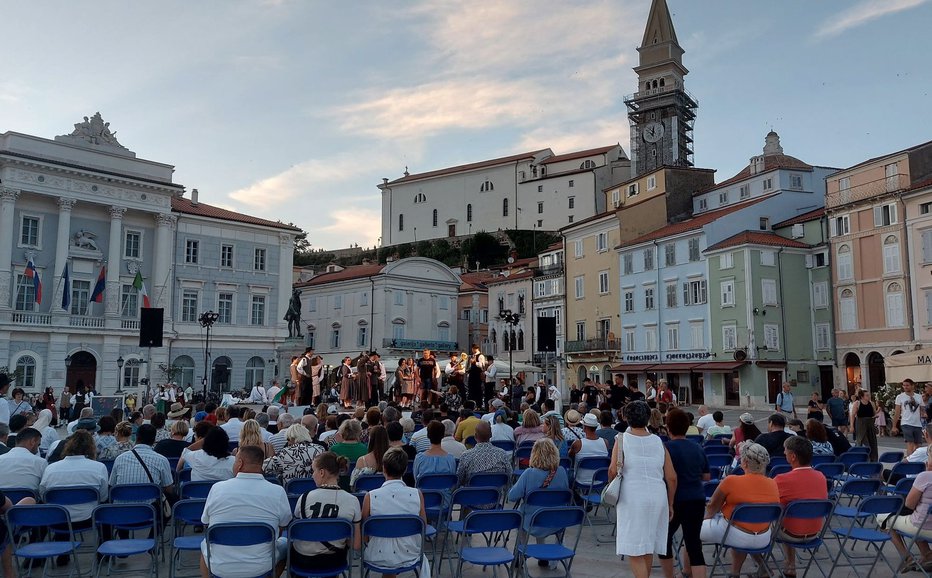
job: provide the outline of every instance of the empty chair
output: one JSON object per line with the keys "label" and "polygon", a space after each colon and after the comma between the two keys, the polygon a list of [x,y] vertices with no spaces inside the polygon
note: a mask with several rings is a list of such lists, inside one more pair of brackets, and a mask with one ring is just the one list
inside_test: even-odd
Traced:
{"label": "empty chair", "polygon": [[[903,498],[897,495],[887,496],[870,495],[859,502],[854,514],[846,517],[851,518],[848,527],[830,529],[840,542],[830,573],[834,573],[836,568],[846,566],[852,568],[856,574],[861,574],[857,571],[867,560],[871,562],[865,576],[871,576],[878,561],[882,558],[895,576],[897,569],[883,553],[883,547],[891,538],[890,533],[864,525],[860,523],[874,516],[891,515],[897,514],[902,506]],[[869,551],[872,547],[876,552],[875,556],[855,556],[855,549],[859,543],[864,543]],[[845,484],[870,482],[874,480],[854,480]],[[846,563],[840,563],[843,555]]]}
{"label": "empty chair", "polygon": [[198,568],[200,564],[186,565],[181,565],[181,557],[184,552],[197,552],[199,558],[204,535],[194,535],[190,536],[185,534],[188,527],[201,525],[201,518],[206,500],[202,499],[184,499],[174,503],[172,521],[174,532],[169,574],[170,578],[174,578],[178,571]]}
{"label": "empty chair", "polygon": [[[563,507],[545,507],[535,511],[529,520],[525,518],[524,525],[527,531],[523,535],[523,539],[518,543],[517,550],[519,561],[523,561],[522,565],[524,577],[528,578],[527,559],[535,559],[545,562],[552,563],[557,562],[563,566],[564,576],[570,576],[571,567],[577,550],[582,531],[582,522],[585,516],[584,510],[579,507],[561,506]],[[557,537],[556,543],[546,543],[540,541],[536,544],[530,544],[529,539],[531,535],[543,539],[547,536],[555,533]],[[567,540],[565,532],[573,527],[577,528],[575,539]]]}
{"label": "empty chair", "polygon": [[819,465],[824,464],[828,464],[832,463],[836,461],[835,455],[813,455],[811,462],[811,466],[814,468]]}
{"label": "empty chair", "polygon": [[140,538],[112,539],[100,542],[97,549],[98,561],[96,574],[99,576],[105,561],[108,575],[115,573],[139,575],[138,568],[121,572],[114,571],[113,564],[116,558],[123,558],[135,555],[148,554],[150,561],[150,571],[153,577],[158,576],[158,554],[159,542],[155,537],[157,533],[157,521],[155,508],[150,504],[102,504],[95,509],[93,515],[94,525],[101,531],[105,526],[115,530],[123,530],[131,532],[144,531],[150,537]]}
{"label": "empty chair", "polygon": [[[454,576],[462,576],[462,568],[465,563],[484,567],[491,566],[505,566],[510,568],[516,558],[516,546],[510,549],[504,546],[498,546],[499,540],[499,535],[509,533],[522,527],[522,517],[519,512],[512,510],[498,510],[494,511],[473,511],[465,519],[462,532],[465,536],[481,535],[485,542],[485,546],[469,546],[470,540],[464,539],[461,543],[459,554],[459,561]],[[502,543],[507,545],[509,539],[505,538]]]}
{"label": "empty chair", "polygon": [[[56,535],[63,536],[64,540],[35,541],[19,546],[14,540],[13,549],[14,563],[18,565],[21,560],[44,560],[43,575],[47,575],[52,560],[62,555],[70,555],[73,565],[72,571],[82,577],[77,549],[81,542],[75,540],[68,511],[62,505],[17,505],[7,511],[6,516],[10,536],[16,536],[21,532],[55,526],[63,529]],[[68,576],[73,575],[70,570]]]}
{"label": "empty chair", "polygon": [[714,479],[718,479],[722,477],[721,474],[724,468],[730,467],[733,462],[733,458],[727,454],[712,454],[707,456],[711,477]]}
{"label": "empty chair", "polygon": [[887,464],[896,464],[900,462],[904,459],[904,452],[900,451],[888,451],[881,454],[878,459],[879,462]]}
{"label": "empty chair", "polygon": [[[858,506],[861,501],[877,494],[881,486],[880,480],[876,479],[867,479],[855,478],[844,482],[842,486],[837,492],[836,507],[834,513],[835,516],[847,518],[866,518],[869,514],[859,511]],[[847,502],[847,505],[842,505],[842,501]]]}
{"label": "empty chair", "polygon": [[214,479],[209,481],[202,481],[186,482],[181,485],[181,499],[190,498],[206,499],[207,498],[212,487],[216,482]]}

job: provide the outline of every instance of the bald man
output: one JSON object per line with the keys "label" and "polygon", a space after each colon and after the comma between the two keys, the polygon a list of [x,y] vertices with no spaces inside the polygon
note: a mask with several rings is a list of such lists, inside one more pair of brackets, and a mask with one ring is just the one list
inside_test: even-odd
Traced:
{"label": "bald man", "polygon": [[464,452],[460,460],[457,473],[460,485],[465,485],[471,476],[480,473],[506,473],[510,476],[512,472],[511,454],[490,444],[491,436],[491,425],[487,422],[479,420],[475,427],[476,446]]}

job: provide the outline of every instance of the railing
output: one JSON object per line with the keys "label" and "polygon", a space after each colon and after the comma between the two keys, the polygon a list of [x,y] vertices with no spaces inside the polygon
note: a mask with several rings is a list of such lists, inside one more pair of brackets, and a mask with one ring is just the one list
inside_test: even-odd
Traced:
{"label": "railing", "polygon": [[100,317],[74,316],[74,315],[69,318],[69,324],[71,327],[94,328],[104,328],[104,318]]}
{"label": "railing", "polygon": [[454,351],[459,349],[457,342],[449,341],[427,340],[397,339],[385,338],[384,337],[382,347],[399,350],[404,350],[419,351],[425,349],[429,349],[433,351],[447,352]]}
{"label": "railing", "polygon": [[538,269],[539,273],[541,276],[557,274],[562,274],[564,268],[562,262],[556,264],[545,266]]}
{"label": "railing", "polygon": [[139,330],[139,321],[134,319],[121,319],[121,328],[128,330]]}
{"label": "railing", "polygon": [[826,194],[826,207],[831,208],[867,199],[908,188],[910,183],[907,175],[898,174],[860,184],[841,190]]}
{"label": "railing", "polygon": [[571,353],[595,351],[620,351],[620,339],[597,338],[594,339],[571,341],[566,342],[564,349],[566,353]]}
{"label": "railing", "polygon": [[19,325],[40,326],[47,326],[51,325],[51,314],[47,314],[28,312],[14,311],[12,317],[12,322]]}
{"label": "railing", "polygon": [[698,106],[698,99],[687,90],[681,86],[665,86],[663,87],[653,88],[640,91],[624,96],[623,100],[626,103],[642,98],[650,96],[656,96],[668,93],[679,91],[686,95],[694,103]]}

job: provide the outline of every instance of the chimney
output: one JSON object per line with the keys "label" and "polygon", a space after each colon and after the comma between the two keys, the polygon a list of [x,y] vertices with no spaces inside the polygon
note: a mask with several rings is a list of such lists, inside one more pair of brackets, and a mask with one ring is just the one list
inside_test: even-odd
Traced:
{"label": "chimney", "polygon": [[195,188],[191,190],[191,201],[192,205],[197,206],[198,204],[198,190],[199,189]]}
{"label": "chimney", "polygon": [[390,179],[382,177],[383,185],[383,186],[387,186],[389,180]]}

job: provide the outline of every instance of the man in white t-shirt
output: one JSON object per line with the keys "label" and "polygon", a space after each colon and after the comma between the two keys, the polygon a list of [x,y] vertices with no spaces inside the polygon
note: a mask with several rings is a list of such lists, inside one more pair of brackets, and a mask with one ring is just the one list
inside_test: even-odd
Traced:
{"label": "man in white t-shirt", "polygon": [[711,427],[716,424],[713,416],[705,405],[700,405],[698,409],[699,418],[696,425],[700,432],[704,434]]}
{"label": "man in white t-shirt", "polygon": [[912,454],[923,441],[921,417],[923,406],[921,395],[915,392],[915,382],[909,378],[902,382],[903,392],[897,395],[895,399],[895,411],[891,433],[895,436],[901,429],[906,445],[906,455]]}

